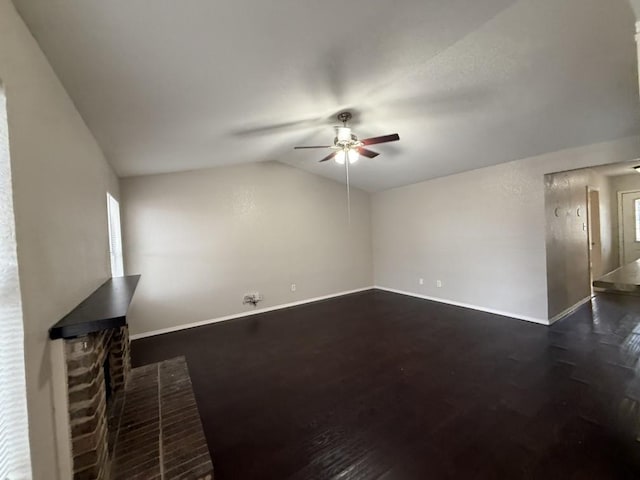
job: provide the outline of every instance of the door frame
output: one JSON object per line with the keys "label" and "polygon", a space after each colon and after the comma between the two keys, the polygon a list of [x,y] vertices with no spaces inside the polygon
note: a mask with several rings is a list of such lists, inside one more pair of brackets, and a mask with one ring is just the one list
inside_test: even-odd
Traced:
{"label": "door frame", "polygon": [[[587,215],[586,219],[587,227],[587,244],[588,262],[589,280],[591,295],[592,297],[594,293],[593,281],[596,280],[593,275],[592,252],[592,235],[593,237],[592,228],[593,228],[592,221],[592,213],[591,192],[598,192],[598,198],[600,201],[600,189],[588,185],[586,188],[586,197]],[[602,251],[602,247],[600,244],[600,248]]]}
{"label": "door frame", "polygon": [[622,198],[623,194],[627,194],[636,192],[640,193],[640,189],[635,189],[631,190],[617,191],[617,203],[618,225],[618,233],[619,255],[619,263],[620,267],[624,266],[624,229],[622,207]]}

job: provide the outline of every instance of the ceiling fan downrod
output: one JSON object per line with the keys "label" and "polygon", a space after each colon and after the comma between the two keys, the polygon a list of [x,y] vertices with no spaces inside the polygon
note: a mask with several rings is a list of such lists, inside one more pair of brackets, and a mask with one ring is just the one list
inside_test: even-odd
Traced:
{"label": "ceiling fan downrod", "polygon": [[336,135],[333,145],[319,146],[296,146],[295,149],[330,149],[334,151],[319,161],[322,163],[333,159],[339,164],[344,164],[347,190],[347,207],[349,223],[351,216],[350,193],[349,170],[350,164],[358,160],[359,156],[363,156],[371,159],[377,157],[379,154],[366,148],[365,146],[397,141],[400,140],[399,134],[394,134],[368,138],[361,140],[351,131],[347,124],[353,117],[352,113],[348,111],[344,111],[337,114],[337,119],[344,124],[342,127],[335,127],[336,131]]}
{"label": "ceiling fan downrod", "polygon": [[344,127],[347,127],[347,122],[351,120],[352,119],[352,115],[349,111],[345,111],[340,113],[339,113],[337,117],[339,121],[341,121],[342,122]]}

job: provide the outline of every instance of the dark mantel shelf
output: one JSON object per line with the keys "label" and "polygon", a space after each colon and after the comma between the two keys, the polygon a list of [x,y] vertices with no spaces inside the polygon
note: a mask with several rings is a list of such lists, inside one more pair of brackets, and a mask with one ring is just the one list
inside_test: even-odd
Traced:
{"label": "dark mantel shelf", "polygon": [[72,338],[103,330],[119,327],[126,325],[126,314],[141,275],[130,275],[132,276],[117,277],[110,279],[103,284],[74,309],[49,330],[50,339]]}

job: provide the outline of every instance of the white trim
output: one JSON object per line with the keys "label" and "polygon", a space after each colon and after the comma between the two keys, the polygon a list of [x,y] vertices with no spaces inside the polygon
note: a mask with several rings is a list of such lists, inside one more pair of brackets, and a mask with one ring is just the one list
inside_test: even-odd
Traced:
{"label": "white trim", "polygon": [[[593,220],[592,216],[593,212],[593,208],[591,198],[591,192],[598,192],[598,202],[600,202],[600,190],[587,184],[586,188],[587,192],[586,196],[587,212],[586,222],[587,226],[587,248],[588,264],[587,264],[589,275],[589,290],[593,296],[593,281],[595,280],[593,272],[593,247]],[[600,204],[599,203],[598,208],[599,215],[598,222],[600,229],[598,233],[600,240],[599,249],[600,247],[601,268],[602,270],[602,249],[601,232]]]}
{"label": "white trim", "polygon": [[574,312],[580,307],[584,304],[591,300],[592,296],[586,297],[567,309],[558,314],[550,319],[549,320],[549,325],[551,325]]}
{"label": "white trim", "polygon": [[515,314],[514,313],[497,310],[464,303],[441,298],[428,296],[410,292],[389,288],[380,286],[376,286],[373,288],[399,294],[405,295],[436,302],[475,310],[516,319],[530,322],[547,326],[550,325],[549,320]]}
{"label": "white trim", "polygon": [[129,339],[134,340],[159,335],[178,331],[207,325],[254,315],[292,307],[315,302],[356,293],[371,290],[376,287],[371,286],[362,288],[340,292],[323,296],[311,298],[299,301],[253,310],[202,321],[170,327],[162,329],[141,333],[131,335]]}
{"label": "white trim", "polygon": [[340,292],[332,294],[279,305],[271,307],[267,307],[250,311],[182,325],[141,333],[131,335],[130,339],[135,340],[207,325],[269,312],[315,302],[347,295],[375,289],[441,303],[493,314],[542,325],[548,326],[563,318],[576,310],[585,303],[591,299],[591,296],[585,298],[566,310],[555,316],[551,319],[542,319],[479,306],[436,297],[428,296],[381,286],[370,286],[363,288]]}
{"label": "white trim", "polygon": [[619,267],[625,266],[624,237],[623,211],[622,198],[623,194],[629,194],[633,193],[640,192],[637,188],[633,190],[626,190],[617,192],[617,199],[618,203],[617,207],[618,221],[618,232],[619,254]]}

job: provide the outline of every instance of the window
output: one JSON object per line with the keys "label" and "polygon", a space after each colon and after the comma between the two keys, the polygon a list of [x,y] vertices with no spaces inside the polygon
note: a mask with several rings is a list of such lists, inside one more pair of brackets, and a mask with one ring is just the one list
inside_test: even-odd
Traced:
{"label": "window", "polygon": [[0,479],[22,479],[31,478],[30,452],[28,432],[27,407],[24,356],[24,334],[16,246],[8,130],[4,92],[0,86],[0,323],[2,330],[0,337]]}
{"label": "window", "polygon": [[120,215],[119,203],[111,194],[107,193],[107,204],[108,218],[109,238],[110,256],[112,277],[124,276],[123,260]]}
{"label": "window", "polygon": [[635,240],[636,242],[640,242],[640,199],[636,199],[634,202],[635,224]]}

